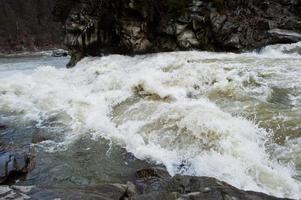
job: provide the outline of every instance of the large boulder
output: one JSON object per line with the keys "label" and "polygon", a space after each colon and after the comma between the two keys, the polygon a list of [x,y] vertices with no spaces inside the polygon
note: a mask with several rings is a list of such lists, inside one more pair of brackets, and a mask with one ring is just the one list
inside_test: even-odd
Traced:
{"label": "large boulder", "polygon": [[135,183],[139,192],[143,194],[148,193],[150,193],[156,191],[162,191],[166,189],[167,185],[171,178],[171,177],[167,171],[163,168],[155,167],[157,168],[152,168],[144,169],[137,171],[136,176],[136,181]]}
{"label": "large boulder", "polygon": [[138,178],[136,182],[139,194],[133,195],[131,199],[136,200],[191,200],[189,199],[198,200],[280,200],[281,198],[274,197],[261,193],[248,191],[244,191],[234,187],[226,183],[210,177],[202,177],[188,176],[178,175],[171,177],[164,169],[152,168],[150,169],[144,169],[137,172],[137,176]]}

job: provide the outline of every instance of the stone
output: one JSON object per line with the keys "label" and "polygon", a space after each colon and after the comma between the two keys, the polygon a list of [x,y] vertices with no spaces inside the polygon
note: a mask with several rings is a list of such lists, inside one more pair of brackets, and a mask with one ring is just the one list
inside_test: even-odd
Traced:
{"label": "stone", "polygon": [[280,200],[280,198],[270,196],[260,193],[245,191],[240,190],[228,184],[223,182],[221,185],[217,179],[208,177],[198,177],[177,175],[169,180],[163,190],[152,190],[145,192],[141,195],[137,195],[132,198],[138,200],[142,199],[147,200],[154,200],[152,199],[161,200],[184,200],[188,199],[201,200]]}
{"label": "stone", "polygon": [[272,29],[268,31],[270,32],[269,33],[281,39],[288,39],[290,41],[294,41],[296,42],[301,41],[301,32],[296,32],[288,30],[278,29]]}
{"label": "stone", "polygon": [[281,198],[273,197],[262,193],[246,191],[241,190],[234,187],[226,183],[210,177],[201,177],[191,176],[177,175],[172,178],[164,168],[149,168],[140,170],[136,174],[136,180],[135,184],[138,189],[138,194],[133,195],[131,199],[136,200],[188,200],[192,199],[197,200],[280,200]]}
{"label": "stone", "polygon": [[188,25],[186,24],[180,24],[176,23],[175,25],[176,29],[176,35],[178,35],[184,32],[184,31]]}
{"label": "stone", "polygon": [[217,12],[214,12],[210,14],[211,26],[212,24],[213,30],[212,28],[213,32],[218,33],[219,29],[220,30],[227,19],[227,16],[223,15],[221,15]]}
{"label": "stone", "polygon": [[148,193],[152,191],[159,192],[157,191],[161,191],[165,189],[167,183],[171,177],[167,171],[163,168],[151,168],[147,169],[144,169],[137,171],[136,176],[136,181],[135,183],[139,192],[142,193]]}
{"label": "stone", "polygon": [[206,22],[206,18],[202,16],[196,15],[198,14],[193,14],[192,16],[193,30],[198,30],[204,28]]}
{"label": "stone", "polygon": [[33,156],[29,154],[22,153],[6,152],[1,152],[0,155],[0,184],[4,183],[5,182],[14,182],[15,180],[29,172],[32,169],[33,165]]}
{"label": "stone", "polygon": [[131,199],[133,194],[128,193],[128,184],[103,184],[98,186],[93,187],[63,188],[58,187],[52,188],[41,188],[33,186],[0,186],[0,199],[7,200],[15,199],[24,200],[38,199],[49,200],[60,199],[64,200],[66,199],[79,200],[83,199],[88,200],[122,200]]}
{"label": "stone", "polygon": [[126,184],[116,183],[101,184],[97,186],[64,188],[59,187],[51,188],[41,188],[33,186],[0,186],[0,199],[19,199],[23,200],[28,199],[41,199],[45,200],[62,199],[67,199],[78,200],[82,199],[91,200],[159,200],[215,200],[289,200],[274,197],[261,193],[240,190],[226,183],[210,177],[201,177],[178,175],[171,177],[164,167],[154,167],[152,168],[142,169],[136,172],[136,183],[128,182]]}
{"label": "stone", "polygon": [[229,47],[227,48],[232,48],[233,50],[238,49],[240,49],[241,45],[240,44],[240,38],[238,34],[234,35],[233,34],[230,38],[225,41],[225,46]]}
{"label": "stone", "polygon": [[121,20],[121,26],[120,35],[122,35],[121,40],[121,42],[125,48],[129,51],[136,53],[142,52],[146,52],[150,47],[150,42],[147,37],[147,34],[146,23],[132,20]]}
{"label": "stone", "polygon": [[[31,51],[62,47],[62,40],[71,57],[67,67],[72,67],[83,58],[87,56],[98,56],[111,53],[130,54],[151,53],[155,52],[197,49],[211,51],[232,51],[239,52],[259,48],[269,44],[297,42],[301,40],[298,35],[301,31],[301,7],[300,0],[284,0],[276,1],[272,0],[262,1],[258,0],[246,1],[232,1],[216,0],[212,1],[160,0],[88,0],[48,0],[42,1],[36,0],[24,1],[18,0],[12,1],[0,0],[0,31],[0,53],[13,53],[19,51]],[[66,56],[66,53],[53,53],[53,56]],[[196,35],[196,40],[193,36],[192,32]],[[22,12],[18,11],[22,7]]]}
{"label": "stone", "polygon": [[195,33],[194,32],[190,30],[187,30],[185,31],[177,37],[178,43],[181,48],[186,49],[192,48],[195,47],[195,48],[199,46],[200,43],[199,42],[196,37]]}
{"label": "stone", "polygon": [[[67,67],[72,67],[85,56],[97,56],[109,53],[134,54],[193,49],[217,51],[230,51],[239,52],[259,48],[271,44],[301,41],[298,35],[301,31],[301,18],[299,10],[300,6],[299,1],[275,1],[271,0],[263,1],[256,0],[250,1],[232,1],[216,0],[212,1],[158,0],[126,0],[122,1],[116,0],[94,0],[84,1],[70,0],[66,1],[56,0],[56,5],[54,11],[55,16],[64,24],[64,42],[72,58]],[[287,33],[280,32],[275,29],[284,30]]]}
{"label": "stone", "polygon": [[44,141],[50,140],[51,138],[47,133],[39,131],[35,132],[34,132],[32,136],[32,143],[35,144],[40,143]]}
{"label": "stone", "polygon": [[[28,200],[33,199],[29,196],[24,192],[21,190],[24,190],[23,187],[17,187],[15,188],[7,186],[0,186],[0,199],[5,200],[13,200],[11,199],[20,200]],[[27,190],[26,190],[27,192],[29,191]]]}

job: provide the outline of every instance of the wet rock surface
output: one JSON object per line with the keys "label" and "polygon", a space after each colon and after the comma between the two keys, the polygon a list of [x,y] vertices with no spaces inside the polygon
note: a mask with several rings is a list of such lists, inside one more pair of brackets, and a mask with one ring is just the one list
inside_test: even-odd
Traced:
{"label": "wet rock surface", "polygon": [[269,44],[280,43],[287,43],[300,41],[301,26],[300,1],[288,1],[284,0],[278,1],[271,0],[267,1],[260,1],[256,0],[250,1],[228,1],[218,0],[212,1],[202,0],[148,0],[144,1],[138,0],[93,0],[69,1],[56,0],[56,5],[54,9],[54,14],[64,25],[65,38],[64,43],[67,47],[71,56],[71,60],[68,66],[72,67],[84,56],[93,56],[105,53],[120,53],[133,54],[166,51],[197,49],[219,51],[240,51],[258,48]]}
{"label": "wet rock surface", "polygon": [[69,200],[79,200],[83,199],[88,200],[113,200],[126,199],[127,197],[123,196],[130,192],[128,188],[130,187],[126,184],[107,184],[96,187],[82,188],[41,188],[33,186],[0,186],[0,199],[6,200],[17,199],[23,200],[28,199],[32,199],[39,200],[37,199],[50,200],[56,199]]}
{"label": "wet rock surface", "polygon": [[136,173],[136,179],[135,184],[130,182],[123,184],[103,184],[95,187],[61,188],[42,188],[31,186],[0,186],[0,199],[43,199],[48,200],[58,198],[67,200],[71,199],[75,200],[80,199],[92,200],[96,199],[101,200],[154,200],[187,200],[191,199],[200,200],[278,200],[279,198],[269,196],[261,193],[244,191],[238,189],[224,182],[222,182],[214,178],[204,177],[183,176],[179,175],[172,177],[162,168],[151,168],[140,170]]}
{"label": "wet rock surface", "polygon": [[33,133],[32,138],[32,142],[33,144],[37,144],[51,139],[51,137],[46,133],[41,131],[37,131]]}
{"label": "wet rock surface", "polygon": [[0,152],[0,184],[3,184],[12,183],[19,178],[27,174],[33,167],[34,162],[33,155],[32,155],[28,153],[8,152],[2,151],[4,152]]}
{"label": "wet rock surface", "polygon": [[224,182],[222,182],[214,178],[206,177],[185,176],[179,175],[172,177],[163,169],[153,168],[151,169],[144,169],[137,172],[137,178],[136,184],[138,189],[142,182],[145,188],[142,190],[137,189],[140,193],[133,196],[131,199],[138,200],[184,200],[188,199],[203,200],[275,200],[281,198],[272,197],[262,193],[253,192],[245,191],[240,190]]}

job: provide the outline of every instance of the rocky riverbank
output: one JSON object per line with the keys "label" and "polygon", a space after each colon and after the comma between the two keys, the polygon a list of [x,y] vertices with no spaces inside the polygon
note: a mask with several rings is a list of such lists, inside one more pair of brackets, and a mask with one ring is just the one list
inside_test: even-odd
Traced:
{"label": "rocky riverbank", "polygon": [[133,54],[196,49],[214,51],[230,51],[234,52],[254,49],[271,44],[296,42],[301,40],[301,18],[299,10],[301,9],[301,0],[292,1],[286,0],[277,1],[273,0],[263,1],[256,0],[248,1],[233,0],[229,1],[217,0],[170,0],[166,1],[158,0],[110,0],[47,0],[43,1],[35,0],[26,1],[16,0],[12,1],[0,0],[0,53],[4,54],[28,51],[33,51],[60,48],[65,45],[72,57],[68,66],[73,66],[82,58],[86,56],[97,56],[110,53]]}
{"label": "rocky riverbank", "polygon": [[[286,164],[280,165],[284,158],[298,164],[298,141],[289,141],[279,152],[284,153],[287,145],[291,155],[286,154],[276,157],[264,147],[266,141],[261,138],[269,135],[247,120],[232,115],[227,109],[234,108],[228,101],[238,103],[238,109],[249,106],[258,110],[255,116],[270,125],[262,125],[263,129],[273,129],[273,125],[284,124],[279,131],[284,139],[298,133],[299,91],[298,78],[299,60],[296,56],[277,53],[283,57],[253,56],[226,54],[207,55],[207,59],[201,60],[205,54],[198,52],[188,54],[176,53],[172,55],[165,54],[149,57],[132,58],[123,56],[109,56],[105,61],[93,60],[81,63],[82,67],[73,71],[58,70],[53,67],[41,67],[32,75],[1,79],[0,151],[0,199],[137,199],[192,199],[213,200],[260,199],[270,200],[279,198],[256,192],[247,192],[220,181],[230,174],[227,182],[240,177],[238,173],[244,176],[236,186],[242,188],[248,188],[243,184],[253,182],[258,191],[264,191],[270,194],[295,198],[299,193],[299,184]],[[198,49],[216,51],[242,51],[257,48],[267,44],[300,41],[300,1],[234,1],[122,0],[57,0],[53,12],[57,19],[64,24],[65,37],[64,42],[72,56],[69,67],[85,56],[95,56],[108,53],[136,54],[165,51]],[[38,32],[30,31],[19,39],[5,40],[10,28],[1,33],[3,49],[11,52],[50,47],[32,36]],[[35,15],[35,11],[47,9],[31,7],[42,1],[0,1],[5,15],[13,6],[24,24],[31,22],[22,11]],[[174,169],[174,173],[188,173],[182,168],[191,167],[189,174],[197,174],[193,170],[207,170],[206,176],[213,176],[218,178],[177,175],[172,178],[163,166],[156,166],[152,161]],[[43,31],[53,34],[51,27],[45,18]],[[292,121],[280,121],[279,113],[286,113]],[[213,152],[208,158],[216,157],[217,162],[200,155],[203,151]],[[298,52],[298,46],[281,48],[286,52]],[[105,133],[109,140],[98,139],[98,132]],[[222,109],[215,105],[214,100],[224,100]],[[137,140],[141,138],[148,144],[159,144],[152,148]],[[270,96],[258,93],[259,89],[272,92]],[[60,37],[44,40],[53,44]],[[143,123],[138,131],[135,125],[137,120]],[[34,156],[25,150],[37,148]],[[66,52],[57,52],[52,56],[64,56]],[[145,73],[151,73],[152,79],[145,79]],[[176,149],[178,155],[169,154],[170,150]],[[146,114],[153,119],[144,122]],[[113,143],[114,139],[125,146],[120,146]],[[291,108],[297,108],[297,113],[290,113]],[[35,29],[34,20],[32,25],[29,29]],[[247,102],[237,97],[246,97]],[[233,168],[223,169],[233,164]],[[210,166],[220,166],[216,170]],[[187,154],[189,163],[184,159]],[[26,65],[23,59],[20,65]],[[29,65],[35,65],[34,59]],[[164,133],[167,137],[161,140]],[[7,69],[13,68],[11,63]],[[270,81],[271,76],[277,78]],[[145,108],[151,108],[147,113]],[[213,133],[213,138],[207,137]],[[209,173],[219,171],[219,174]],[[190,156],[193,149],[195,154]]]}
{"label": "rocky riverbank", "polygon": [[265,1],[255,0],[249,1],[233,0],[229,1],[217,0],[210,1],[206,0],[142,0],[89,0],[70,0],[66,1],[56,0],[55,15],[64,25],[65,38],[64,42],[72,56],[69,66],[74,66],[83,56],[93,56],[105,53],[120,53],[131,54],[181,50],[199,49],[213,51],[243,51],[258,48],[269,44],[297,42],[301,40],[301,18],[300,14],[301,0],[290,1],[284,0],[279,1],[271,0]]}
{"label": "rocky riverbank", "polygon": [[62,199],[70,199],[74,200],[79,199],[94,200],[130,200],[187,200],[191,199],[198,200],[280,200],[281,198],[272,197],[262,193],[243,191],[236,188],[224,182],[222,182],[214,178],[185,176],[177,175],[172,177],[162,168],[150,168],[138,171],[135,176],[135,182],[128,182],[125,184],[118,183],[112,184],[106,184],[93,187],[79,188],[71,188],[67,189],[59,188],[45,188],[14,186],[0,186],[0,195],[1,199],[41,199],[48,200],[57,198]]}

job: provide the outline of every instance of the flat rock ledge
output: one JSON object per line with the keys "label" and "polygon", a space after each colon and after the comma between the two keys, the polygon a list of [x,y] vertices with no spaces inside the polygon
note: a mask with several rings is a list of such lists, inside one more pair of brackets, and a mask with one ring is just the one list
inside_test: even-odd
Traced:
{"label": "flat rock ledge", "polygon": [[0,186],[0,199],[6,200],[11,199],[27,200],[28,199],[38,199],[49,200],[47,199],[78,200],[82,199],[89,200],[169,200],[242,200],[278,200],[282,198],[274,197],[261,193],[240,190],[226,183],[210,177],[200,177],[176,175],[177,176],[172,177],[167,173],[165,169],[158,168],[142,169],[136,173],[136,179],[133,183],[129,182],[125,184],[106,184],[93,187],[77,188],[40,188],[32,186],[23,187],[25,186]]}

